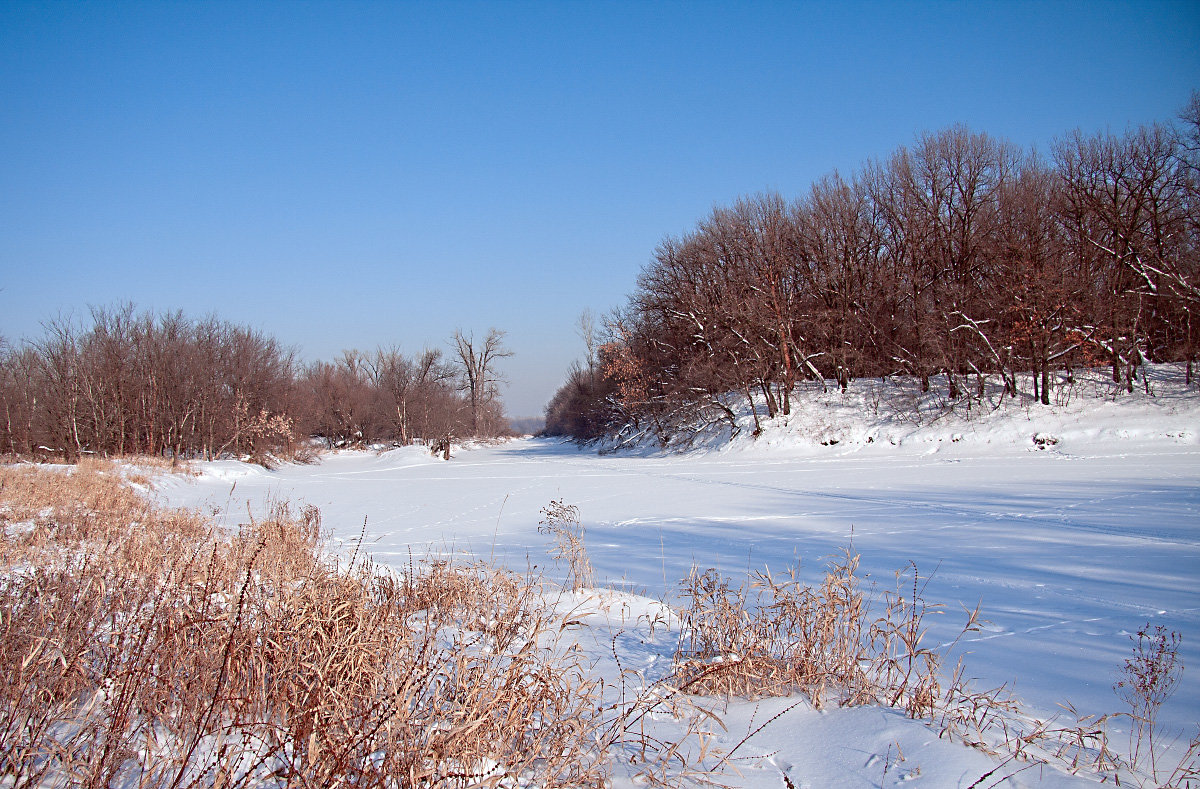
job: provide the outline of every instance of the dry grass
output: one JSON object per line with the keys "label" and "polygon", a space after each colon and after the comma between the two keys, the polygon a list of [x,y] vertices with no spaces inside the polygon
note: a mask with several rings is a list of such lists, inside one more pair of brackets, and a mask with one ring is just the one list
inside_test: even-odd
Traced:
{"label": "dry grass", "polygon": [[[857,575],[859,556],[848,550],[829,562],[816,585],[802,584],[795,569],[780,578],[761,571],[740,585],[712,570],[694,571],[679,590],[685,603],[671,682],[689,694],[749,697],[802,695],[818,708],[830,703],[840,706],[871,704],[901,708],[911,717],[928,721],[939,735],[985,751],[1002,762],[976,785],[993,786],[1035,765],[1052,764],[1071,773],[1084,773],[1135,786],[1158,786],[1164,771],[1140,750],[1154,751],[1153,713],[1177,678],[1177,634],[1143,633],[1118,690],[1128,688],[1134,713],[1082,716],[1066,703],[1063,716],[1045,720],[1030,716],[1004,686],[980,691],[967,679],[961,662],[947,674],[943,661],[955,644],[934,648],[924,644],[925,617],[942,609],[924,600],[922,579],[915,565],[897,574],[895,588],[881,592],[863,590]],[[1166,786],[1200,787],[1200,735],[1195,736],[1184,751]],[[1110,745],[1109,722],[1124,715],[1143,725],[1135,727],[1129,755],[1122,755]],[[961,636],[980,629],[980,609],[968,610]]]}
{"label": "dry grass", "polygon": [[1182,665],[1178,659],[1178,651],[1181,641],[1181,635],[1160,625],[1154,628],[1148,624],[1136,634],[1133,656],[1125,661],[1121,678],[1113,688],[1130,708],[1129,717],[1132,723],[1130,734],[1131,761],[1135,764],[1143,760],[1149,761],[1151,775],[1157,776],[1158,770],[1155,734],[1158,709],[1173,693],[1182,673]]}
{"label": "dry grass", "polygon": [[566,563],[568,568],[568,579],[572,587],[572,591],[578,591],[595,585],[594,573],[586,549],[584,537],[585,530],[576,506],[566,504],[561,500],[554,500],[541,511],[544,517],[539,526],[539,532],[554,537],[555,546],[550,555],[559,563]]}
{"label": "dry grass", "polygon": [[279,507],[270,517],[226,534],[193,513],[157,510],[132,492],[113,470],[99,466],[70,473],[24,467],[0,468],[4,568],[0,591],[0,771],[7,786],[244,786],[497,786],[528,779],[544,786],[597,785],[606,776],[607,759],[595,743],[604,722],[586,668],[557,644],[562,625],[527,580],[490,568],[431,564],[397,576],[358,560],[345,567],[323,557],[318,514]]}
{"label": "dry grass", "polygon": [[[199,473],[189,460],[177,457],[168,457],[157,455],[142,455],[123,456],[120,460],[120,464],[135,472],[145,475],[147,480],[153,475],[165,473],[179,474],[198,477]],[[78,464],[85,467],[94,464],[100,469],[107,468],[111,464],[105,460],[85,458]]]}
{"label": "dry grass", "polygon": [[913,567],[913,594],[909,598],[897,592],[883,595],[883,610],[873,617],[871,602],[857,579],[858,556],[848,551],[828,564],[817,586],[803,584],[795,568],[780,578],[765,571],[754,574],[748,584],[736,585],[713,570],[694,571],[680,589],[686,604],[682,614],[683,625],[675,658],[676,674],[695,693],[754,697],[803,694],[818,708],[831,702],[841,707],[875,703],[901,707],[914,717],[928,717],[939,694],[940,653],[922,646],[923,618],[933,607],[923,601],[916,586],[919,579]]}
{"label": "dry grass", "polygon": [[74,467],[48,467],[20,464],[0,466],[0,561],[6,566],[22,564],[49,568],[58,562],[79,563],[86,555],[89,572],[108,572],[119,566],[144,577],[162,569],[165,559],[187,552],[203,541],[210,528],[196,514],[184,511],[159,511],[127,484],[122,467],[102,461],[88,460]]}

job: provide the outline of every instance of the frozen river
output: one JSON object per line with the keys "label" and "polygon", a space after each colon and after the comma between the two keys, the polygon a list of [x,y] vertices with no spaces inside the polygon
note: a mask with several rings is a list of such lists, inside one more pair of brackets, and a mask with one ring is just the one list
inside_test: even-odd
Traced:
{"label": "frozen river", "polygon": [[915,565],[927,581],[926,600],[945,604],[945,614],[928,619],[932,640],[953,640],[964,620],[963,608],[981,603],[987,626],[965,640],[968,672],[988,687],[1008,682],[1033,710],[1048,716],[1068,701],[1087,714],[1122,710],[1112,686],[1131,647],[1130,635],[1149,622],[1183,634],[1184,680],[1161,716],[1165,726],[1190,738],[1200,713],[1200,448],[1193,442],[1152,441],[1108,441],[1040,451],[1031,447],[941,444],[936,450],[883,446],[815,453],[749,449],[664,456],[602,456],[548,440],[526,440],[457,451],[448,463],[417,449],[329,454],[316,466],[286,466],[273,471],[231,462],[203,464],[200,479],[164,481],[158,489],[170,503],[218,509],[235,521],[273,498],[318,505],[334,538],[353,541],[365,527],[365,547],[379,562],[405,567],[411,552],[452,551],[499,560],[518,570],[533,564],[553,575],[538,528],[541,509],[554,499],[577,506],[587,529],[586,542],[599,579],[653,597],[667,596],[693,565],[719,568],[739,579],[756,568],[780,571],[800,561],[803,577],[816,580],[826,558],[853,544],[867,582],[892,589],[896,571]]}

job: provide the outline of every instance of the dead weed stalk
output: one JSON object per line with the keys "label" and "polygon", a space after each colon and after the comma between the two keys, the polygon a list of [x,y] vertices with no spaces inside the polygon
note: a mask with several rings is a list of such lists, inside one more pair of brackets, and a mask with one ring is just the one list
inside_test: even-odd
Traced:
{"label": "dead weed stalk", "polygon": [[584,542],[584,527],[579,515],[578,507],[566,504],[561,500],[553,500],[541,511],[544,517],[539,526],[539,533],[551,536],[555,539],[555,546],[551,553],[556,562],[568,564],[568,580],[574,592],[594,586],[594,574]]}

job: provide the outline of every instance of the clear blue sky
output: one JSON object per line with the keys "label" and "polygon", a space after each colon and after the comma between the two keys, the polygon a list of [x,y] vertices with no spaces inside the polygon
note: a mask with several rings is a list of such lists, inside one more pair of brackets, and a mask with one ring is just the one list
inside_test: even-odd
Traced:
{"label": "clear blue sky", "polygon": [[848,172],[929,130],[958,122],[1042,151],[1069,129],[1122,131],[1131,124],[1171,119],[1200,85],[1200,2],[769,3],[43,2],[1,1],[0,6],[0,333],[11,341],[42,336],[41,321],[127,300],[149,309],[211,314],[270,333],[308,360],[332,357],[344,348],[445,346],[454,330],[505,329],[514,357],[506,361],[508,413],[536,416],[583,348],[573,326],[584,307],[602,314],[623,301],[661,238],[686,231],[715,205],[770,188],[792,197],[833,168]]}

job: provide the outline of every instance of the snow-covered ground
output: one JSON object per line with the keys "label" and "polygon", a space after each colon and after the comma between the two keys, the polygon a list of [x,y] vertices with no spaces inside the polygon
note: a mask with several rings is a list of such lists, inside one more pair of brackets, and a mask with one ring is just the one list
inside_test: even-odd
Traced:
{"label": "snow-covered ground", "polygon": [[[970,420],[886,405],[896,394],[855,383],[849,394],[809,392],[788,419],[777,419],[757,441],[748,434],[689,453],[600,454],[549,439],[458,449],[447,463],[419,448],[327,454],[314,466],[283,466],[274,471],[231,461],[198,464],[201,477],[160,479],[156,490],[168,503],[217,510],[232,523],[276,498],[318,505],[334,538],[353,542],[365,528],[365,546],[380,563],[407,566],[411,552],[454,551],[556,574],[538,527],[543,506],[558,498],[580,509],[592,564],[606,584],[644,598],[666,599],[692,566],[716,567],[736,577],[764,567],[779,571],[799,561],[803,576],[816,581],[826,558],[853,544],[868,580],[888,589],[911,562],[929,579],[924,597],[946,605],[945,614],[927,619],[934,642],[953,641],[966,618],[963,609],[981,603],[987,625],[961,643],[968,670],[982,688],[1007,683],[1032,715],[1053,716],[1068,702],[1084,715],[1122,710],[1112,688],[1137,630],[1149,622],[1182,633],[1183,680],[1160,714],[1160,727],[1185,745],[1200,718],[1200,399],[1164,367],[1147,394],[1107,398],[1084,392],[1053,407],[1011,404]],[[970,786],[996,763],[978,752],[939,740],[932,731],[889,710],[864,709],[817,712],[803,706],[787,711],[737,752],[758,759],[737,763],[745,786],[811,786]],[[649,671],[668,660],[674,641],[643,632],[633,616],[616,622],[609,613],[606,627],[632,634],[622,664]],[[788,705],[784,700],[727,709],[726,748]],[[1005,785],[1072,785],[1079,780],[1048,770],[1027,770]],[[597,637],[600,671],[611,643]],[[1112,724],[1116,745],[1123,745],[1124,720]],[[1011,764],[979,785],[986,786],[1020,766]]]}

